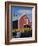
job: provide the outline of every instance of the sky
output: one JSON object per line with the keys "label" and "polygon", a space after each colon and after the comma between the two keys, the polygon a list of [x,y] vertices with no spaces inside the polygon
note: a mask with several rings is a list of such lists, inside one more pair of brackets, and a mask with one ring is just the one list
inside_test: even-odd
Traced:
{"label": "sky", "polygon": [[15,6],[11,8],[11,9],[12,21],[14,20],[18,20],[19,17],[23,14],[24,14],[28,17],[31,22],[32,20],[32,7],[19,7]]}

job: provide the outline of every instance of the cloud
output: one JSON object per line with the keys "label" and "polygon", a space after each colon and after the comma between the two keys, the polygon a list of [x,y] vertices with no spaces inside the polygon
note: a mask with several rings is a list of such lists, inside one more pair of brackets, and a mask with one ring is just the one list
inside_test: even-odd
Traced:
{"label": "cloud", "polygon": [[27,14],[31,14],[33,12],[30,10],[26,10],[22,9],[24,10],[18,10],[17,13],[20,14],[24,14],[22,13]]}
{"label": "cloud", "polygon": [[32,21],[32,10],[27,10],[21,9],[17,11],[18,15],[18,19],[20,15],[27,15],[30,21]]}

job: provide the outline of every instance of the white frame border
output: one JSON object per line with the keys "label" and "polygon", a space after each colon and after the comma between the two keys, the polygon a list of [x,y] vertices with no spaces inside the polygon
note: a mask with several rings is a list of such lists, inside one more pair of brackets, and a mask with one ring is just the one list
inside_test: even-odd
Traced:
{"label": "white frame border", "polygon": [[[11,20],[11,6],[24,6],[24,7],[33,7],[33,10],[32,10],[32,32],[33,34],[32,34],[32,37],[29,38],[13,38],[11,37],[11,27],[9,28],[9,35],[10,36],[9,39],[11,39],[10,42],[18,42],[18,41],[30,41],[30,40],[32,41],[32,40],[35,40],[35,6],[32,6],[32,5],[17,5],[17,4],[11,4],[9,5],[9,24],[11,26],[11,21],[10,20]],[[12,39],[11,38],[12,38]]]}

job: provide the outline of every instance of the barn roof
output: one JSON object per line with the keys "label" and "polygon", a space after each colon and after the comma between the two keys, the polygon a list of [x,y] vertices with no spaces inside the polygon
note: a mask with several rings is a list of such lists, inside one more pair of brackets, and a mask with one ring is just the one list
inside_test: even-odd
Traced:
{"label": "barn roof", "polygon": [[25,13],[19,16],[18,14],[18,16],[16,15],[13,16],[12,19],[13,17],[12,21],[15,21],[20,19],[21,17],[26,16],[27,19],[29,19]]}

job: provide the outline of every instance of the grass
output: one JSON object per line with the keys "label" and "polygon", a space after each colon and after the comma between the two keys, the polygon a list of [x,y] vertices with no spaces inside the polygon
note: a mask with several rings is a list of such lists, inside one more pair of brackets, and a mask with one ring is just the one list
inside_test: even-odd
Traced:
{"label": "grass", "polygon": [[18,31],[22,30],[27,31],[32,31],[32,28],[21,28],[17,29],[14,29],[14,31]]}

